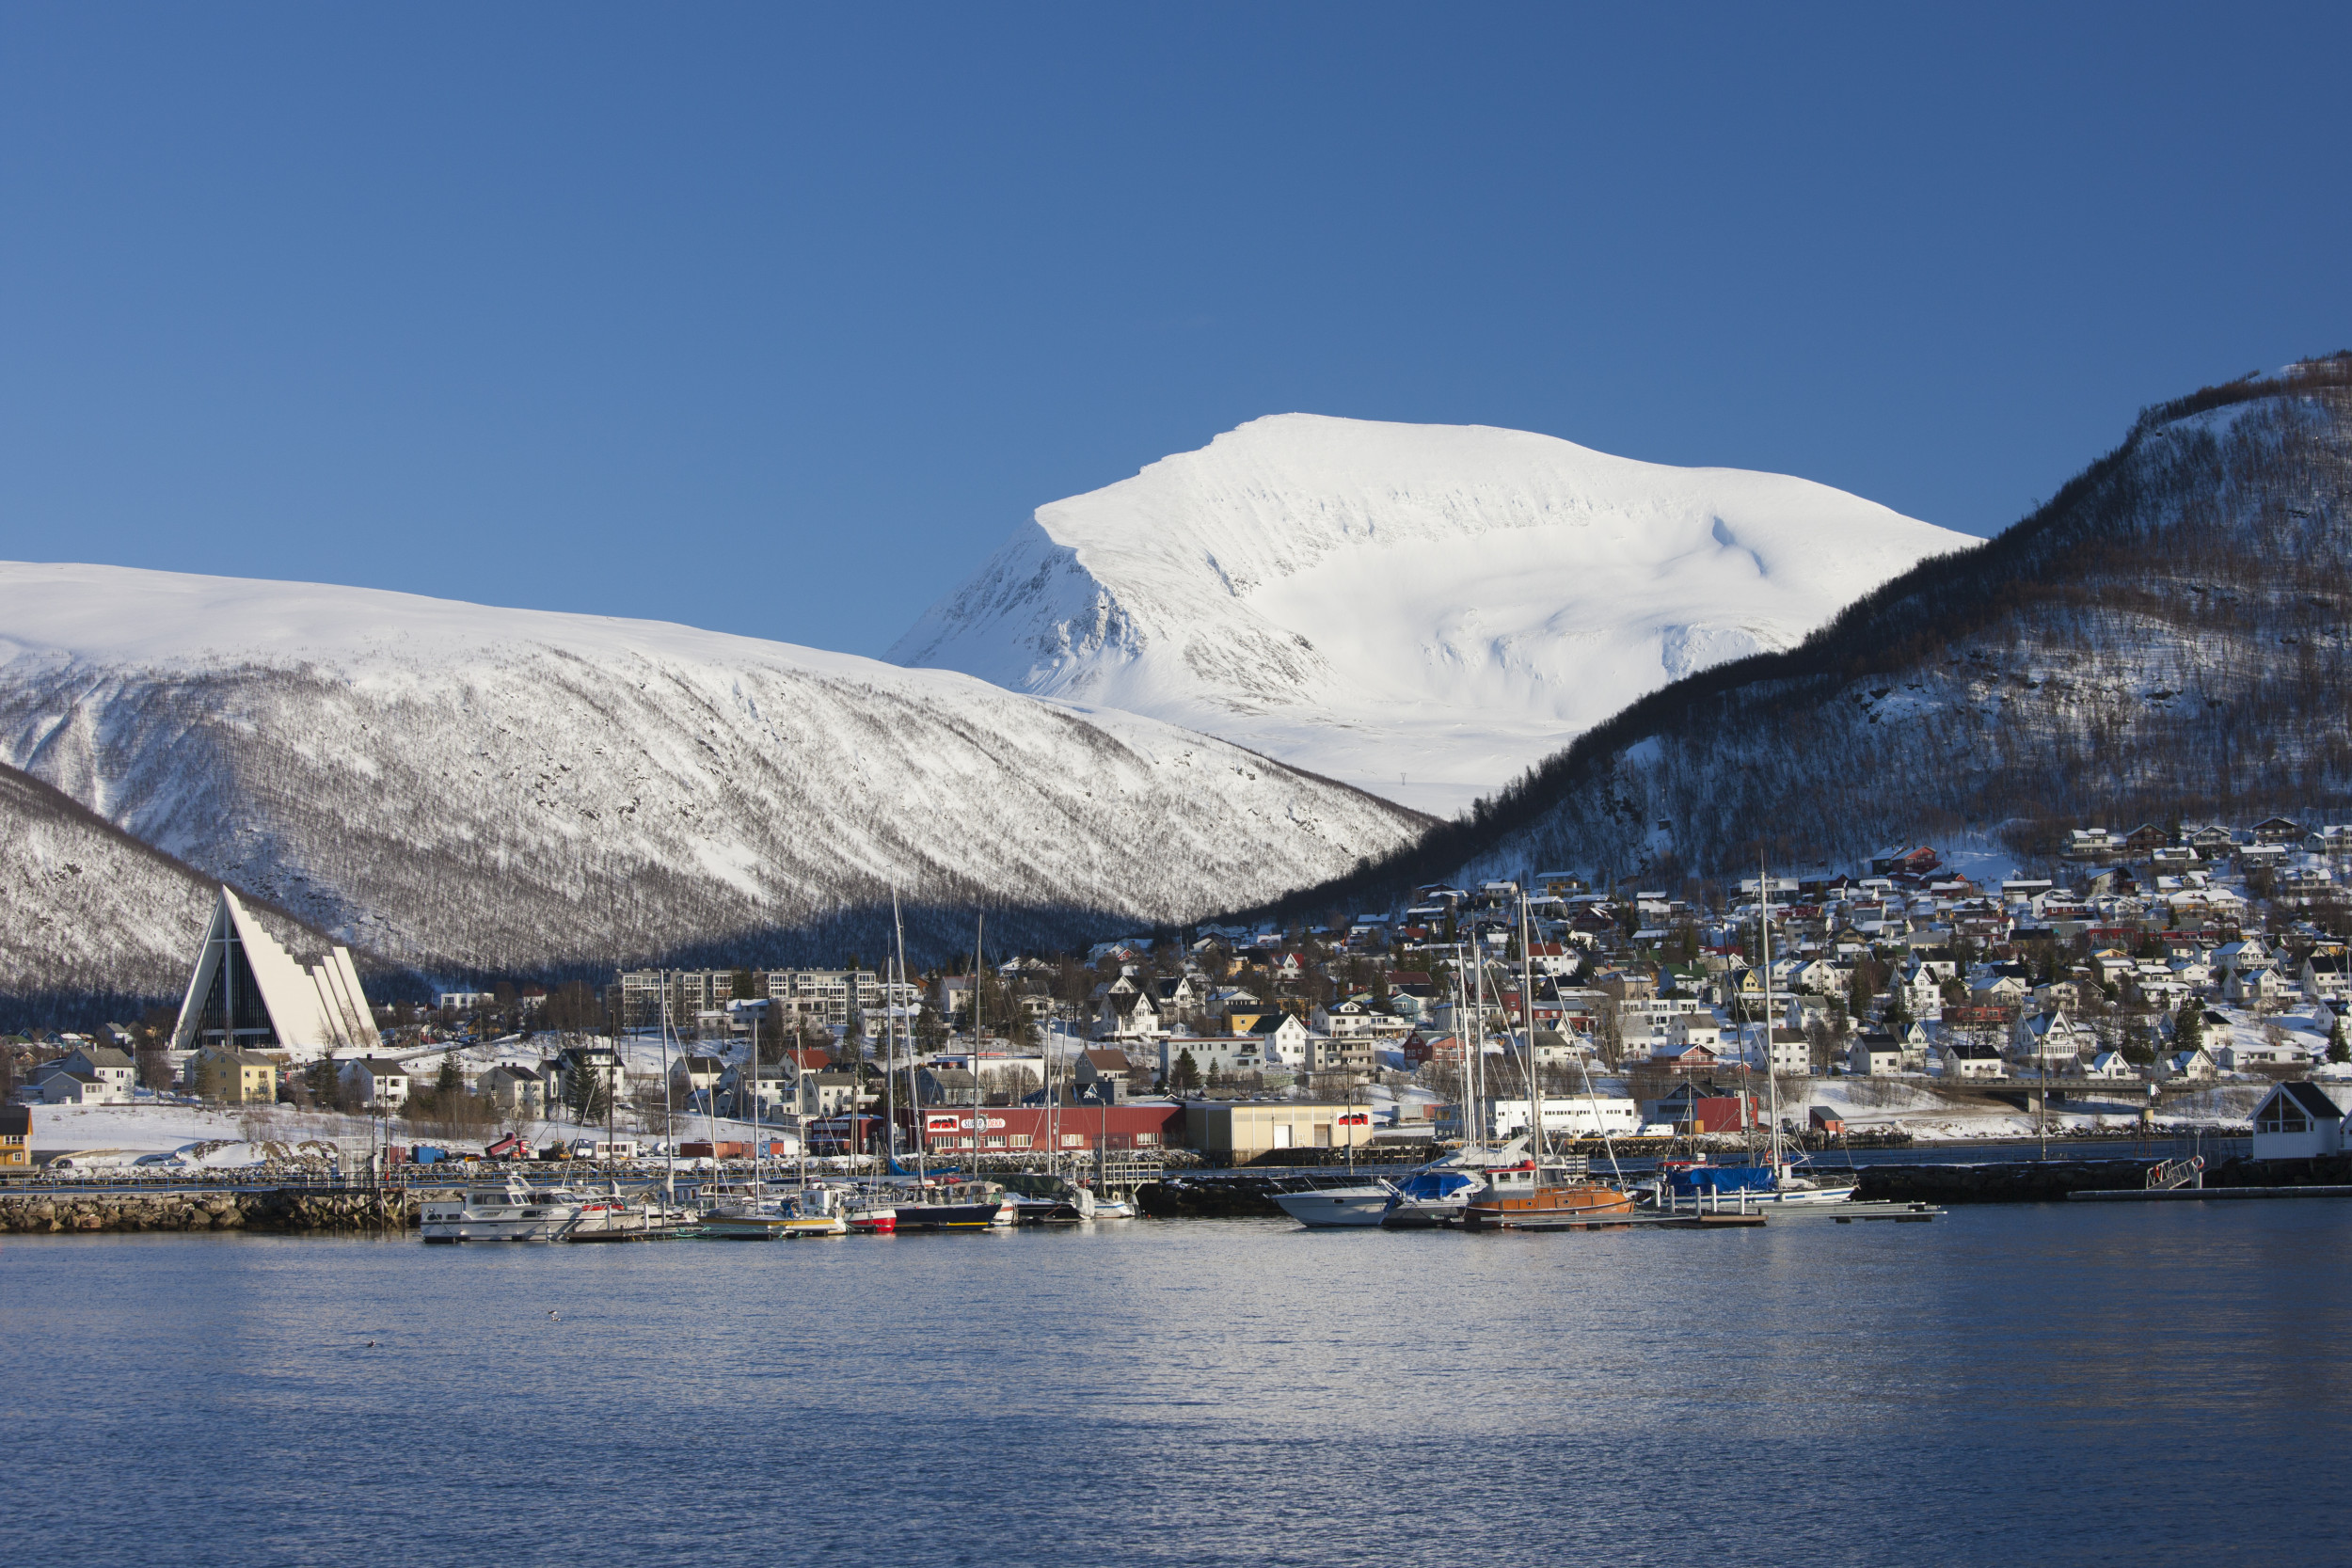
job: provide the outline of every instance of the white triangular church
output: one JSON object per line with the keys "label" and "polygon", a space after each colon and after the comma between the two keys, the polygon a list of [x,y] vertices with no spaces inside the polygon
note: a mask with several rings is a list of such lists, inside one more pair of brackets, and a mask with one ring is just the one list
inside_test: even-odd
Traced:
{"label": "white triangular church", "polygon": [[180,1014],[171,1048],[179,1053],[227,1043],[242,1049],[281,1051],[297,1059],[374,1049],[381,1043],[348,948],[338,945],[315,962],[305,966],[269,934],[225,885],[220,892]]}

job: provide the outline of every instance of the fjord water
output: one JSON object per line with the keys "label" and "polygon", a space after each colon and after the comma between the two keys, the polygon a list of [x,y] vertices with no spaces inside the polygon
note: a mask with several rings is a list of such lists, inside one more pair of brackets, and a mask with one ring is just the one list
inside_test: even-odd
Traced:
{"label": "fjord water", "polygon": [[469,1248],[239,1235],[12,1238],[0,1247],[0,1348],[9,1368],[1,1498],[12,1538],[50,1563],[1074,1563],[2310,1562],[2341,1558],[2341,1525],[2311,1490],[2335,1473],[2352,1392],[2340,1347],[2352,1323],[2352,1204],[2329,1201],[1963,1209],[1930,1226],[1788,1224],[1740,1233],[1610,1232],[1554,1236],[1305,1232],[1279,1221],[1122,1223],[1066,1232],[743,1244]]}

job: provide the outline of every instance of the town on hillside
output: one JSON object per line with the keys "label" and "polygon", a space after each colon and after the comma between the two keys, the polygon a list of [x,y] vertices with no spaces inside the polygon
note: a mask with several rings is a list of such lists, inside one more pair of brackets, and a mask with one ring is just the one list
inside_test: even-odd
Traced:
{"label": "town on hillside", "polygon": [[[834,1155],[962,1149],[977,1157],[1103,1149],[1225,1157],[1519,1135],[1534,1121],[1562,1139],[1739,1136],[1773,1113],[1800,1139],[1979,1137],[2196,1126],[2242,1131],[2270,1084],[2352,1077],[2345,1046],[2352,828],[2271,819],[2252,824],[2073,830],[2054,875],[1972,879],[1923,846],[1894,845],[1846,873],[1646,888],[1558,871],[1419,891],[1406,907],[1289,926],[1212,925],[893,977],[854,957],[840,969],[625,970],[601,984],[506,982],[415,1000],[366,1003],[346,961],[305,968],[270,942],[226,890],[183,1006],[92,1032],[43,1031],[0,1041],[0,1099],[24,1107],[145,1107],[366,1117],[413,1147],[669,1153],[721,1162],[747,1151]],[[1217,1105],[1279,1105],[1295,1111],[1237,1145]]]}

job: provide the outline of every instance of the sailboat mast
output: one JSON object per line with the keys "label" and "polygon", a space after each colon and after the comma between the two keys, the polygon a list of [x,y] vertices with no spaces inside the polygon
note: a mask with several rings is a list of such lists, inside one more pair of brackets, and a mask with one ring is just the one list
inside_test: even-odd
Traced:
{"label": "sailboat mast", "polygon": [[1764,987],[1764,1016],[1761,1036],[1763,1065],[1767,1079],[1768,1112],[1768,1160],[1777,1183],[1781,1161],[1776,1072],[1772,1053],[1772,980],[1770,930],[1770,878],[1762,848],[1759,843],[1759,902],[1760,951],[1763,962]]}
{"label": "sailboat mast", "polygon": [[1522,970],[1522,1022],[1525,1029],[1525,1065],[1531,1097],[1531,1124],[1534,1135],[1534,1148],[1539,1173],[1547,1149],[1546,1138],[1542,1124],[1543,1103],[1535,1069],[1535,1019],[1532,964],[1532,922],[1527,893],[1523,885],[1519,892]]}
{"label": "sailboat mast", "polygon": [[[910,1118],[914,1128],[914,1150],[917,1166],[918,1185],[917,1199],[921,1197],[921,1187],[926,1172],[923,1117],[916,1081],[915,1044],[910,1036],[909,1053]],[[905,975],[903,925],[896,893],[894,889],[894,929],[898,962],[902,983]]]}
{"label": "sailboat mast", "polygon": [[[674,1207],[675,1202],[675,1116],[674,1106],[673,1069],[669,1037],[665,1026],[661,1034],[661,1042],[664,1091],[664,1121],[663,1132],[665,1176],[664,1180],[665,1207]],[[666,1024],[666,1005],[663,1018]]]}
{"label": "sailboat mast", "polygon": [[[904,977],[902,970],[896,970],[897,979],[890,992],[891,1005],[886,1022],[885,1058],[883,1065],[885,1109],[885,1169],[895,1164],[897,1131],[895,1113],[895,1085],[897,1027],[903,1004]],[[898,897],[894,884],[892,892],[895,927],[898,917]],[[894,958],[885,956],[885,973],[893,973]],[[855,1126],[855,1107],[853,1103],[851,1126]]]}

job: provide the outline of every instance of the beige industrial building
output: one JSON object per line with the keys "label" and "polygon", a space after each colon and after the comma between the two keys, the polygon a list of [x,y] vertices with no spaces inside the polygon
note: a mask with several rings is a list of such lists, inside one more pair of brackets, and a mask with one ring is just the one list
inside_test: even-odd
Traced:
{"label": "beige industrial building", "polygon": [[1364,1106],[1279,1101],[1256,1102],[1195,1102],[1185,1105],[1186,1142],[1212,1161],[1240,1164],[1273,1151],[1291,1148],[1340,1148],[1368,1146],[1372,1141],[1372,1113]]}

